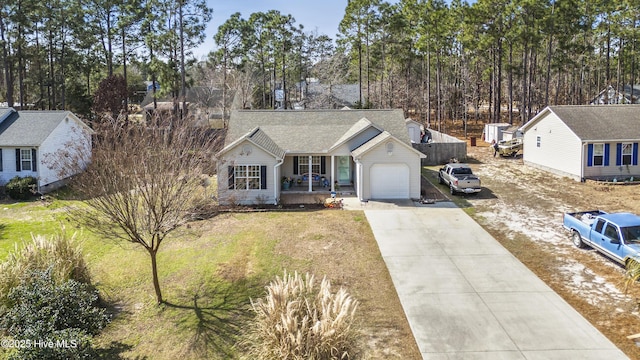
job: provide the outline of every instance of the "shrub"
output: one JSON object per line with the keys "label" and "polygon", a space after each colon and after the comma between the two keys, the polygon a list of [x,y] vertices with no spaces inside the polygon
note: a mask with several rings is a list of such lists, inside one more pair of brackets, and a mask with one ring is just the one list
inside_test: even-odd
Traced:
{"label": "shrub", "polygon": [[6,192],[12,199],[17,200],[28,200],[35,194],[35,190],[37,185],[37,179],[31,176],[23,177],[16,176],[9,180],[9,181],[6,185]]}
{"label": "shrub", "polygon": [[307,274],[303,277],[296,273],[292,276],[285,273],[283,278],[278,277],[267,286],[267,296],[252,303],[252,308],[256,315],[247,335],[245,343],[248,348],[248,356],[252,359],[348,359],[356,357],[358,350],[357,341],[358,337],[353,325],[357,302],[342,287],[336,292],[331,292],[330,282],[324,277],[317,289],[314,276]]}
{"label": "shrub", "polygon": [[96,355],[91,344],[91,336],[96,334],[105,327],[109,320],[105,310],[95,306],[98,298],[97,291],[91,289],[89,285],[72,280],[56,282],[51,268],[44,270],[37,270],[29,273],[17,287],[13,288],[8,297],[14,305],[6,312],[0,321],[0,327],[16,340],[23,341],[38,341],[38,343],[28,344],[12,352],[9,359],[66,359],[95,358]]}
{"label": "shrub", "polygon": [[16,287],[30,272],[51,268],[52,278],[58,283],[71,279],[84,283],[90,283],[89,273],[80,248],[75,242],[75,234],[69,238],[63,228],[60,232],[54,235],[49,239],[41,235],[32,235],[32,241],[19,249],[17,243],[14,251],[9,254],[7,259],[0,266],[0,307],[4,305],[10,307],[11,305],[7,296],[12,288]]}

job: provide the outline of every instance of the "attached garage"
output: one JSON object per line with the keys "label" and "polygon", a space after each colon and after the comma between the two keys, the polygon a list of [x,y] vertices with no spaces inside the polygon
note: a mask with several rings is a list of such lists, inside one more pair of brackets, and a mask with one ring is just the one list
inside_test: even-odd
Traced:
{"label": "attached garage", "polygon": [[408,166],[402,163],[389,163],[387,164],[375,164],[370,168],[371,190],[371,199],[405,199],[410,198],[410,170]]}

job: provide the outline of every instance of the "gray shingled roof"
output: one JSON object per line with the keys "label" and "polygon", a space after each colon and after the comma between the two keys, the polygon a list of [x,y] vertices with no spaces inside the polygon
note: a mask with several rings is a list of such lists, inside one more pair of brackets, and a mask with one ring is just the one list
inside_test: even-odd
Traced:
{"label": "gray shingled roof", "polygon": [[599,106],[583,105],[567,106],[550,106],[549,110],[556,114],[582,141],[606,140],[636,140],[640,139],[640,105],[605,105]]}
{"label": "gray shingled roof", "polygon": [[405,124],[404,114],[400,108],[395,110],[302,110],[298,111],[250,110],[241,110],[233,111],[231,115],[225,145],[229,145],[257,127],[267,135],[280,148],[289,153],[325,153],[346,134],[353,130],[355,124],[362,125],[361,119],[366,119],[380,128],[387,131],[401,141],[411,144]]}
{"label": "gray shingled roof", "polygon": [[0,147],[38,146],[48,137],[51,133],[70,113],[69,111],[21,111],[13,113],[0,124]]}
{"label": "gray shingled roof", "polygon": [[1,107],[0,108],[0,123],[9,116],[16,111],[13,108]]}
{"label": "gray shingled roof", "polygon": [[353,157],[357,157],[376,147],[377,145],[390,138],[391,138],[391,135],[387,132],[385,131],[375,137],[366,143],[362,145],[353,151]]}
{"label": "gray shingled roof", "polygon": [[258,128],[252,133],[249,137],[254,143],[260,146],[274,155],[279,158],[283,158],[286,152],[278,146],[265,132]]}

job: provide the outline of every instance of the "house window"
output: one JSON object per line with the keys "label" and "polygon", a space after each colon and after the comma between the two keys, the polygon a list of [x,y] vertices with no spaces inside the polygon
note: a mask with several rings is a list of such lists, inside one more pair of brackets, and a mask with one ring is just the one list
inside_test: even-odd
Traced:
{"label": "house window", "polygon": [[541,147],[541,138],[542,137],[538,136],[536,138],[536,145],[538,148]]}
{"label": "house window", "polygon": [[24,171],[31,171],[32,169],[32,153],[31,149],[21,149],[20,151],[20,155],[21,169]]}
{"label": "house window", "polygon": [[[309,172],[309,156],[299,156],[298,163],[299,168],[298,169],[298,174],[305,174]],[[311,156],[311,172],[315,174],[321,174],[321,156]]]}
{"label": "house window", "polygon": [[252,190],[261,188],[261,170],[259,165],[236,165],[234,168],[234,188],[237,190]]}
{"label": "house window", "polygon": [[593,144],[593,162],[592,162],[594,166],[603,166],[604,164],[604,144],[600,143],[598,144]]}
{"label": "house window", "polygon": [[631,143],[623,143],[621,148],[622,158],[622,165],[630,165],[632,164],[633,152],[633,144]]}

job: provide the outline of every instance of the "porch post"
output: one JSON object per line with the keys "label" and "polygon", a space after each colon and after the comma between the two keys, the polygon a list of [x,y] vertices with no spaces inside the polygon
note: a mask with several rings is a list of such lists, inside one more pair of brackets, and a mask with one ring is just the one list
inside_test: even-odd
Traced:
{"label": "porch post", "polygon": [[309,156],[308,159],[308,191],[311,192],[312,192],[312,156]]}
{"label": "porch post", "polygon": [[335,160],[335,155],[331,155],[331,182],[330,180],[331,186],[331,192],[335,192],[335,164],[334,166]]}

